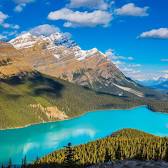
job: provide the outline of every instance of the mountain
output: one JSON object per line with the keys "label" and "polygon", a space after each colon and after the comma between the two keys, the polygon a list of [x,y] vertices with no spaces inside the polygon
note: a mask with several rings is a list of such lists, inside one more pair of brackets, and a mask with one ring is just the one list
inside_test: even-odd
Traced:
{"label": "mountain", "polygon": [[141,81],[140,84],[142,84],[142,85],[150,87],[154,89],[162,90],[165,91],[163,90],[168,90],[168,75],[167,74],[157,79],[153,80],[151,80]]}
{"label": "mountain", "polygon": [[21,58],[36,70],[42,73],[68,81],[94,90],[100,92],[111,94],[118,96],[126,96],[145,97],[151,95],[153,96],[154,92],[149,90],[145,88],[128,78],[109,60],[107,56],[95,48],[88,50],[82,50],[70,37],[63,33],[57,32],[48,36],[35,36],[30,33],[23,34],[8,42],[16,48],[18,52],[22,52],[23,57]]}
{"label": "mountain", "polygon": [[166,75],[164,76],[159,78],[158,82],[154,85],[153,84],[153,88],[159,89],[162,90],[167,90],[168,92],[168,75]]}
{"label": "mountain", "polygon": [[141,105],[143,102],[127,98],[123,98],[115,96],[105,94],[101,94],[86,88],[77,85],[64,80],[49,76],[39,72],[34,68],[28,64],[24,58],[24,53],[19,50],[15,49],[11,44],[1,42],[0,45],[0,117],[0,129],[19,127],[35,123],[46,122],[50,121],[61,120],[73,117],[83,114],[85,112],[94,110],[98,109],[113,108],[129,108],[134,106]]}
{"label": "mountain", "polygon": [[48,37],[36,37],[29,33],[27,33],[16,38],[8,43],[0,42],[0,124],[0,129],[19,127],[35,123],[45,122],[65,119],[77,116],[82,114],[85,112],[100,109],[107,109],[111,108],[115,109],[120,108],[124,109],[140,105],[146,105],[151,109],[157,111],[167,111],[167,98],[158,92],[148,89],[137,84],[129,78],[125,77],[123,73],[102,53],[96,49],[85,51],[70,40],[58,40],[62,43],[58,43],[52,39],[56,39],[57,33]]}

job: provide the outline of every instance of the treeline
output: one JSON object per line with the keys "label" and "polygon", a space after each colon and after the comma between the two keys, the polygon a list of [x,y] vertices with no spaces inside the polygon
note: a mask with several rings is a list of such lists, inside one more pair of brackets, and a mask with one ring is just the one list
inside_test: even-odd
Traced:
{"label": "treeline", "polygon": [[[110,136],[109,137],[75,147],[73,148],[74,152],[74,160],[78,160],[78,165],[82,166],[91,165],[99,163],[103,163],[107,161],[108,160],[114,161],[119,160],[129,159],[146,160],[163,160],[168,161],[168,138],[163,138],[155,136],[131,129],[124,129],[124,130],[117,132]],[[39,160],[32,166],[35,167],[40,167],[40,165],[55,165],[53,164],[61,165],[63,164],[66,156],[66,151],[67,150],[63,149],[50,154]]]}
{"label": "treeline", "polygon": [[168,101],[167,100],[163,101],[157,100],[158,101],[151,100],[149,101],[146,102],[146,103],[149,109],[153,111],[162,112],[168,113]]}

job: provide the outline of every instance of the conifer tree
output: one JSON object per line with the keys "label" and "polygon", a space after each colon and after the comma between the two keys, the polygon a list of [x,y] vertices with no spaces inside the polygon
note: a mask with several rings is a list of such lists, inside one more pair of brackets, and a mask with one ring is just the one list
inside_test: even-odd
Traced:
{"label": "conifer tree", "polygon": [[72,149],[72,144],[70,143],[69,142],[67,146],[65,146],[65,156],[64,163],[64,167],[69,168],[75,168],[76,166],[76,161],[74,157],[74,149]]}
{"label": "conifer tree", "polygon": [[27,164],[27,160],[26,155],[22,160],[22,164],[21,168],[26,168]]}
{"label": "conifer tree", "polygon": [[111,155],[110,155],[108,150],[106,150],[104,161],[104,162],[108,162],[111,161]]}
{"label": "conifer tree", "polygon": [[9,159],[7,168],[12,168],[12,161],[13,160]]}

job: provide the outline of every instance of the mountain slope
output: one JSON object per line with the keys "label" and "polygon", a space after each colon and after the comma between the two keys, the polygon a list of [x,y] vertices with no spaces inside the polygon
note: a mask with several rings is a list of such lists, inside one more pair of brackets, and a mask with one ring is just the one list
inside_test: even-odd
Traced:
{"label": "mountain slope", "polygon": [[28,124],[50,121],[61,120],[80,115],[87,111],[98,109],[109,108],[128,108],[141,103],[134,100],[130,101],[126,98],[122,99],[119,97],[115,97],[111,95],[99,94],[95,92],[60,79],[53,78],[49,76],[42,74],[26,63],[25,59],[23,59],[23,53],[17,50],[10,45],[5,43],[1,43],[0,48],[0,116],[0,128],[8,128],[15,127],[24,126]]}
{"label": "mountain slope", "polygon": [[33,72],[21,77],[22,76],[14,76],[10,78],[0,80],[0,116],[1,114],[0,123],[0,128],[8,128],[13,127],[24,126],[28,124],[36,123],[48,121],[52,121],[65,119],[77,116],[85,112],[97,109],[110,108],[128,108],[138,104],[138,102],[129,102],[127,99],[123,100],[112,96],[104,95],[100,95],[94,92],[64,81],[59,80],[48,77],[37,72]]}
{"label": "mountain slope", "polygon": [[[0,116],[0,129],[24,126],[30,124],[50,121],[61,120],[77,116],[85,112],[99,109],[120,108],[124,109],[140,105],[148,105],[149,109],[168,112],[167,101],[150,100],[136,95],[141,93],[136,91],[136,84],[130,91],[128,87],[124,86],[121,89],[128,91],[127,96],[110,94],[110,92],[107,94],[100,92],[96,92],[88,88],[77,85],[64,80],[53,77],[43,74],[44,70],[38,73],[36,66],[32,65],[36,63],[37,58],[42,61],[46,61],[42,57],[47,59],[47,55],[51,61],[53,59],[47,50],[42,48],[46,45],[45,42],[40,42],[33,47],[20,50],[15,49],[12,45],[5,43],[0,43]],[[125,80],[127,80],[134,85],[134,82],[129,79],[120,80],[125,76],[120,72],[116,74],[113,71],[114,78],[110,79],[111,74],[106,78],[110,80],[115,80],[117,90],[112,89],[113,93],[119,92],[121,87],[118,83],[125,85]],[[116,68],[109,63],[109,70],[106,66],[100,70],[108,71],[112,68]],[[46,71],[52,69],[50,64],[46,64]],[[57,72],[59,69],[54,68],[53,72]],[[99,59],[99,53],[97,57]],[[74,65],[78,66],[78,64],[74,64]],[[97,61],[93,59],[92,61]],[[59,66],[61,66],[59,61]],[[118,76],[118,78],[114,77]]]}
{"label": "mountain slope", "polygon": [[[126,96],[134,95],[136,97],[144,97],[151,94],[151,91],[137,84],[133,81],[125,77],[124,75],[105,55],[95,48],[90,50],[82,50],[74,41],[67,37],[63,34],[59,33],[52,34],[48,37],[42,36],[34,36],[29,33],[18,36],[18,37],[9,42],[20,52],[23,54],[23,59],[37,70],[45,74],[66,80],[73,83],[90,88],[96,91],[113,94],[115,95]],[[123,88],[126,87],[127,89]]]}

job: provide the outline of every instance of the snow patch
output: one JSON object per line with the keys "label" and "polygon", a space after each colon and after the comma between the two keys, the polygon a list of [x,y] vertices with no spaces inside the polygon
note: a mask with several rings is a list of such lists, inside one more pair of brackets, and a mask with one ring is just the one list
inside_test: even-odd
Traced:
{"label": "snow patch", "polygon": [[121,86],[114,83],[113,84],[113,85],[123,90],[131,93],[139,97],[144,97],[144,94],[141,92],[128,87]]}

